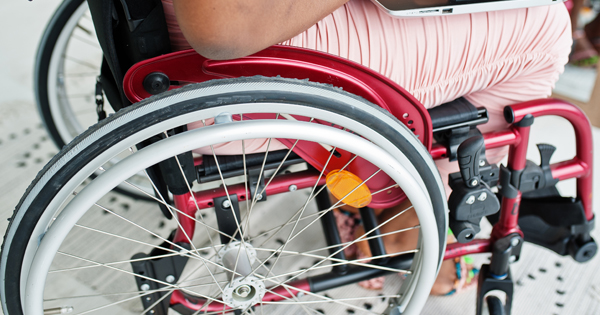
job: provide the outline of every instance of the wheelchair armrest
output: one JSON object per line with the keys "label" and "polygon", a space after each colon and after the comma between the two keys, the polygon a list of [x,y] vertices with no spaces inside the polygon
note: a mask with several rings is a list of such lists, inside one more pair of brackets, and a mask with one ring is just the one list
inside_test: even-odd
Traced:
{"label": "wheelchair armrest", "polygon": [[477,108],[467,100],[461,97],[450,102],[428,109],[429,114],[431,118],[433,130],[434,133],[445,130],[467,126],[473,126],[487,122],[488,120],[487,112],[485,108]]}

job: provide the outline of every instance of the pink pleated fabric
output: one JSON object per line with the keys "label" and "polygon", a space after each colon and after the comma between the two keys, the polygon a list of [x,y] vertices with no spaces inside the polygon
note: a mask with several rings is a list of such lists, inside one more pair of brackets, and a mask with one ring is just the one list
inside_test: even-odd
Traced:
{"label": "pink pleated fabric", "polygon": [[173,0],[162,0],[163,7],[171,44],[172,51],[179,51],[192,48],[191,47],[183,35],[181,31],[177,22],[173,5]]}
{"label": "pink pleated fabric", "polygon": [[[312,27],[282,44],[314,49],[343,57],[368,67],[386,76],[410,92],[428,108],[444,103],[463,96],[477,106],[485,106],[488,110],[491,120],[480,128],[483,132],[502,129],[507,126],[501,112],[506,105],[549,96],[568,59],[572,42],[569,16],[564,4],[530,8],[480,13],[420,18],[398,18],[387,14],[368,0],[352,0]],[[189,48],[177,26],[172,7],[172,0],[163,0],[171,35],[173,49]],[[456,164],[438,160],[437,164],[444,181],[448,173],[457,171]],[[506,154],[507,150],[488,150],[486,154],[491,163],[498,163]]]}

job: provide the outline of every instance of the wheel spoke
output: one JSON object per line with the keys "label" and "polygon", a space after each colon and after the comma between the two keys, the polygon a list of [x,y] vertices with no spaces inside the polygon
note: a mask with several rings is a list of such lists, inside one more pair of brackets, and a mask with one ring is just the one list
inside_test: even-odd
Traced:
{"label": "wheel spoke", "polygon": [[87,314],[101,310],[106,308],[124,303],[128,301],[140,298],[150,293],[141,293],[141,294],[114,302],[101,306],[79,313],[78,314],[78,315],[82,315]]}
{"label": "wheel spoke", "polygon": [[[140,296],[140,293],[143,293],[144,295],[161,292],[167,292],[169,291],[173,293],[174,289],[168,288],[162,288],[158,289],[153,289],[145,291],[133,291],[113,293],[99,294],[87,295],[73,296],[69,296],[57,298],[43,299],[47,302],[63,300],[80,299],[85,299],[102,297],[106,297],[122,295],[137,295],[136,297]],[[197,284],[199,285],[180,286],[180,288],[190,289],[194,288],[210,286],[213,284]]]}
{"label": "wheel spoke", "polygon": [[[101,50],[98,45],[98,43],[96,43],[90,40],[78,35],[73,35],[72,39],[73,37],[81,42],[85,43],[92,47],[97,48],[98,51],[102,51]],[[89,34],[89,35],[94,36],[93,34]],[[81,28],[79,29],[83,30],[85,29]]]}
{"label": "wheel spoke", "polygon": [[[176,208],[164,201],[163,201],[165,199],[161,197],[163,200],[159,200],[159,199],[145,191],[141,188],[133,184],[128,181],[124,181],[125,184],[139,192],[143,195],[161,204],[167,208],[178,213],[179,214],[188,218],[194,220],[194,222],[210,230],[219,234],[227,237],[232,238],[232,237],[210,226],[205,223],[186,213]],[[154,184],[150,179],[147,173],[144,174],[148,179],[154,189],[156,190],[156,186]],[[103,167],[98,170],[104,171]]]}
{"label": "wheel spoke", "polygon": [[[66,256],[87,262],[103,266],[104,267],[113,270],[136,277],[144,279],[150,281],[178,290],[202,297],[203,298],[212,301],[219,301],[215,299],[189,290],[184,287],[181,287],[176,284],[173,284],[136,273],[130,272],[126,270],[118,268],[105,264],[88,259],[59,251],[58,253]],[[89,312],[97,310],[96,309],[88,311],[80,314],[90,313]],[[103,308],[114,305],[114,304],[109,305],[101,307]],[[139,295],[141,296],[146,295],[146,293]],[[132,299],[131,297],[126,300]]]}
{"label": "wheel spoke", "polygon": [[[361,261],[380,259],[392,257],[402,255],[404,254],[415,253],[419,251],[415,249],[416,250],[409,250],[388,254],[375,256],[352,260],[344,260],[337,258],[303,252],[291,251],[281,251],[281,253],[289,254],[285,256],[281,255],[280,257],[285,258],[292,258],[297,256],[301,256],[321,259],[326,261],[335,262],[339,265],[346,264],[359,266],[366,267],[371,267],[377,269],[392,271],[397,272],[408,272],[405,270],[390,268],[379,268],[380,266],[367,263],[361,263]],[[267,249],[261,248],[257,251],[274,252],[277,250],[271,249]],[[333,265],[324,265],[319,267],[315,269],[329,268]],[[342,245],[343,244],[337,245],[335,247]]]}
{"label": "wheel spoke", "polygon": [[[108,265],[115,265],[131,263],[133,262],[148,261],[155,259],[164,258],[183,255],[182,253],[171,250],[164,249],[158,246],[152,246],[155,248],[163,250],[172,251],[172,253],[168,254],[154,256],[143,258],[115,261],[116,262],[105,263]],[[50,270],[49,274],[64,272],[80,270],[101,267],[98,265],[88,265],[86,266],[76,267],[60,269]],[[189,258],[190,256],[185,255]],[[151,246],[153,245],[147,244]]]}
{"label": "wheel spoke", "polygon": [[[175,159],[178,165],[179,170],[184,182],[186,183],[186,186],[191,196],[195,196],[188,182],[178,157],[174,156]],[[207,228],[206,229],[207,224],[204,224],[208,238],[215,252],[217,252],[214,242]],[[194,202],[197,212],[200,212],[200,208],[197,202],[196,198],[192,198]],[[167,132],[163,132],[163,133],[168,140],[169,136]],[[201,215],[200,218],[203,222],[203,219]]]}
{"label": "wheel spoke", "polygon": [[[170,296],[176,289],[172,288],[167,290],[168,292],[162,297],[156,301],[145,310],[141,314],[144,315],[145,314],[168,296]],[[200,269],[200,267],[198,267],[179,282],[180,284],[183,283],[194,281],[204,278],[208,278],[210,276],[205,276],[197,278],[191,279],[188,278],[192,276],[192,275]],[[209,304],[209,303],[213,301],[207,299],[205,303],[200,309],[201,310],[204,306]],[[219,272],[221,273],[212,273],[215,274],[221,274],[224,272]],[[227,283],[227,280],[223,282]],[[211,294],[211,296],[213,295],[215,294]]]}
{"label": "wheel spoke", "polygon": [[[325,165],[321,171],[317,180],[310,194],[302,208],[300,210],[298,217],[301,218],[303,213],[311,199],[318,184],[333,155],[334,150],[332,150],[329,156]],[[287,238],[287,241],[282,244],[278,249],[278,251],[284,249],[289,242],[298,224],[297,220]],[[273,263],[268,273],[269,275],[277,263],[279,257],[277,257],[275,263]],[[270,259],[278,253],[274,252],[270,257],[265,260],[266,261]],[[254,274],[256,271],[262,264],[253,270],[251,274]],[[296,216],[295,214],[292,218]]]}
{"label": "wheel spoke", "polygon": [[[177,225],[179,230],[183,233],[189,244],[194,252],[196,252],[199,257],[200,253],[193,243],[192,238],[188,234],[181,224],[179,220],[177,215],[171,210],[171,207],[167,207],[169,212],[175,221]],[[190,188],[184,173],[181,165],[177,156],[175,157],[183,179],[186,183],[191,195],[193,196],[193,193]],[[148,174],[146,170],[144,172],[151,183],[156,192],[157,192],[163,203],[167,203],[165,199],[155,185]],[[221,291],[222,292],[224,291],[206,264],[204,260],[201,261]],[[216,249],[212,243],[214,251],[216,252]],[[164,134],[168,137],[167,133]]]}
{"label": "wheel spoke", "polygon": [[[397,213],[389,219],[375,227],[369,231],[358,238],[349,243],[328,256],[327,255],[327,259],[329,259],[350,246],[355,243],[364,239],[368,235],[378,229],[382,226],[390,222],[396,218],[403,214],[408,210],[414,208],[411,206],[406,209]],[[322,260],[313,265],[313,267],[304,270],[298,274],[286,280],[283,284],[295,279],[309,271],[313,270],[325,261],[323,258]]]}
{"label": "wheel spoke", "polygon": [[[374,236],[370,236],[363,239],[361,240],[363,241],[367,241],[373,239],[382,238],[382,237],[401,233],[409,231],[420,228],[420,227],[421,226],[417,225],[415,226],[398,230]],[[315,249],[301,253],[299,254],[306,254],[319,251],[326,250],[340,246],[350,245],[354,244],[350,240],[349,242],[345,242],[338,244],[324,247],[317,249]]]}
{"label": "wheel spoke", "polygon": [[[76,25],[76,29],[77,28],[81,30],[91,36],[92,35],[92,31],[86,28],[79,23]],[[93,44],[96,45],[96,43]],[[72,38],[74,37],[73,35]]]}
{"label": "wheel spoke", "polygon": [[[272,176],[270,177],[268,182],[265,185],[259,194],[261,195],[264,194],[267,188],[272,181],[278,173],[281,168],[289,156],[293,151],[299,141],[300,140],[296,140],[294,144],[288,150],[286,154],[282,160],[279,164]],[[250,219],[251,215],[252,206],[248,211],[245,229],[249,229],[247,231],[248,236],[250,234],[249,227],[249,221],[250,223],[249,217]],[[246,172],[245,155],[244,156],[244,174],[248,174]],[[246,195],[248,195],[247,186],[246,187]],[[245,183],[247,183],[247,178],[245,178]],[[246,200],[246,203],[248,203],[248,200]],[[265,157],[266,159],[266,154]]]}
{"label": "wheel spoke", "polygon": [[[229,202],[233,217],[236,223],[237,231],[240,231],[240,237],[242,245],[244,245],[244,236],[239,224],[239,221],[235,212],[231,197],[228,190],[217,158],[215,153],[214,146],[210,146],[213,157],[215,161],[222,185],[226,195]],[[231,235],[229,243],[232,242],[236,235],[234,232],[234,235]],[[195,198],[192,198],[194,201],[199,212],[199,207],[197,203]],[[205,121],[202,121],[204,126],[206,126]]]}
{"label": "wheel spoke", "polygon": [[[298,220],[292,221],[296,216],[297,214],[301,212],[303,208],[300,208],[289,220],[286,224],[279,228],[278,232],[273,233],[271,237],[270,237],[266,240],[260,245],[258,246],[260,247],[270,240],[270,239],[280,231],[286,226],[290,224],[296,224],[294,223]],[[309,202],[315,199],[317,195],[318,195],[323,191],[324,191],[326,187],[324,186],[319,189],[319,191],[309,198],[308,202]],[[343,170],[348,166],[355,160],[357,156],[356,155],[339,170]],[[320,217],[325,214],[323,213],[316,219],[320,219]],[[332,206],[329,210],[334,209],[336,208]],[[340,207],[346,204],[344,204],[337,206]],[[313,222],[308,225],[315,223]],[[317,180],[318,184],[319,180]],[[350,194],[346,195],[347,196]]]}
{"label": "wheel spoke", "polygon": [[[249,201],[247,196],[249,196],[248,183],[248,174],[247,170],[246,153],[246,149],[245,140],[242,140],[242,157],[244,177],[244,190],[246,198],[245,199],[247,218],[247,222],[249,222]],[[240,121],[243,121],[243,114],[240,114]],[[249,228],[247,223],[245,227],[245,229]],[[238,233],[236,230],[236,234]],[[240,209],[241,211],[241,206]]]}
{"label": "wheel spoke", "polygon": [[285,284],[286,280],[285,282],[279,284],[278,286],[283,286],[300,292],[306,295],[311,296],[318,298],[322,300],[352,308],[370,313],[379,315],[379,314],[375,312],[368,309],[340,301],[337,300],[339,299],[334,299],[329,297],[318,294],[298,288]]}
{"label": "wheel spoke", "polygon": [[337,202],[326,210],[322,210],[320,215],[310,223],[292,237],[288,239],[288,242],[294,239],[316,222],[323,216],[328,212],[333,210],[334,208],[335,207],[340,206],[341,200],[345,199],[347,197],[351,194],[357,189],[363,185],[369,180],[375,176],[381,170],[378,170],[362,182],[358,186],[348,193]]}
{"label": "wheel spoke", "polygon": [[[258,247],[262,246],[271,239],[275,235],[284,227],[299,221],[307,220],[313,217],[319,217],[309,224],[309,225],[319,220],[325,213],[313,213],[297,220],[289,221],[280,227],[275,227],[271,229],[261,233],[258,235],[250,239],[250,241],[254,241],[257,238],[270,233],[275,230],[279,230],[277,232],[273,233],[271,237],[261,243],[262,244]],[[388,190],[395,187],[398,187],[397,183],[396,185],[391,185],[385,188],[379,190],[371,194],[372,197],[378,194]],[[336,206],[332,206],[326,210],[328,211],[337,209],[347,205],[345,203],[341,203]],[[315,195],[319,194],[325,188],[321,188]],[[328,248],[327,246],[322,249]],[[337,245],[331,247],[337,247]],[[348,196],[347,194],[344,198]],[[313,197],[311,201],[315,198]],[[296,217],[294,215],[292,218]],[[345,243],[340,245],[347,244]]]}
{"label": "wheel spoke", "polygon": [[[341,260],[333,258],[326,257],[322,258],[322,262],[329,261],[338,261],[327,265],[320,265],[314,266],[303,270],[299,270],[277,275],[280,276],[290,276],[297,275],[294,278],[307,272],[312,271],[319,270],[342,265],[352,265],[374,269],[380,270],[393,273],[400,273],[409,274],[413,273],[409,270],[400,269],[377,265],[367,263],[370,262],[368,261],[392,257],[405,254],[417,253],[419,250],[407,250],[399,253],[382,255],[362,258],[358,259],[350,260]],[[266,278],[267,281],[273,278]]]}
{"label": "wheel spoke", "polygon": [[[293,151],[299,141],[297,138],[293,145],[289,148],[286,154],[282,160],[279,164],[275,171],[263,188],[259,194],[261,195],[264,193],[271,182],[275,177],[289,156]],[[292,116],[285,114],[281,114],[281,116],[282,116],[289,120]],[[263,161],[263,165],[261,170],[261,174],[264,169],[264,165],[266,160],[266,155],[265,153],[265,158]],[[314,118],[310,118],[309,122],[313,122]],[[278,119],[280,114],[279,113],[275,119]],[[269,146],[270,144],[270,140],[272,139],[269,139]],[[254,200],[252,204],[255,204]],[[267,153],[268,151],[268,146],[267,148]]]}
{"label": "wheel spoke", "polygon": [[[193,253],[187,249],[169,240],[164,238],[156,233],[151,231],[132,221],[112,211],[107,208],[95,203],[94,205],[107,212],[141,229],[150,234],[167,243],[184,251],[184,252],[188,252]],[[199,254],[200,253],[195,253],[195,257],[202,259]]]}
{"label": "wheel spoke", "polygon": [[[225,267],[203,257],[198,253],[187,249],[151,231],[119,215],[108,209],[97,204],[94,204],[97,206],[111,214],[112,214],[139,228],[147,232],[165,242],[175,247],[179,248],[180,252],[186,254],[191,254],[193,258],[198,259],[202,261],[219,267],[226,271],[233,272]],[[216,253],[218,251],[213,247]]]}
{"label": "wheel spoke", "polygon": [[99,68],[95,65],[89,62],[81,60],[81,59],[70,56],[65,56],[65,60],[68,60],[77,64],[87,67],[91,69],[97,69]]}
{"label": "wheel spoke", "polygon": [[[366,297],[348,298],[337,298],[334,300],[339,301],[357,301],[362,300],[377,299],[394,298],[398,298],[401,296],[399,295],[377,295],[375,296]],[[331,301],[323,300],[312,300],[310,301],[302,301],[297,303],[302,304],[308,304],[327,303],[331,303]],[[291,304],[293,303],[278,301],[274,301],[270,302],[265,300],[264,304],[282,305]]]}
{"label": "wheel spoke", "polygon": [[69,72],[68,76],[70,77],[79,78],[90,77],[94,77],[98,76],[98,73],[94,72],[79,72],[77,73]]}
{"label": "wheel spoke", "polygon": [[[324,173],[332,158],[336,148],[333,148],[330,152],[326,162],[321,171],[317,180],[303,206],[298,217],[301,218],[304,213],[314,194]],[[292,236],[296,230],[298,226],[298,222],[297,220],[289,234],[286,241],[282,244],[280,253],[288,245],[291,240]],[[267,277],[269,276],[277,264],[280,256],[277,257],[271,267],[267,273]],[[268,260],[278,253],[276,252],[270,255],[272,256],[266,259]]]}

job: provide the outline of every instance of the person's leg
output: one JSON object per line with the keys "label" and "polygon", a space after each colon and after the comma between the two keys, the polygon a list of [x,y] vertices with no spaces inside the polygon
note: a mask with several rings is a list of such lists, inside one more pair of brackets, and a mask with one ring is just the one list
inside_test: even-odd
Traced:
{"label": "person's leg", "polygon": [[552,77],[537,82],[531,82],[527,87],[535,91],[511,91],[502,105],[547,96],[567,60],[571,44],[570,19],[563,4],[542,7],[471,14],[405,19],[393,17],[380,10],[368,0],[353,0],[314,26],[282,44],[319,50],[343,57],[364,65],[388,77],[410,92],[428,108],[444,103],[465,95],[488,90],[496,85],[524,77],[541,69],[552,68]]}
{"label": "person's leg", "polygon": [[[390,223],[383,225],[380,229],[380,234],[385,235],[383,238],[385,248],[387,253],[400,253],[416,249],[419,232],[418,227],[419,221],[415,211],[412,208],[410,202],[406,201],[390,209],[376,209],[378,223],[386,222],[391,219]],[[445,295],[455,289],[461,289],[456,287],[457,280],[456,262],[452,260],[446,260],[442,264],[437,278],[431,290],[431,294],[436,295]],[[361,282],[360,285],[368,289],[377,290],[383,288],[383,277],[372,279]],[[364,257],[371,257],[371,252],[367,241],[361,241],[357,243],[357,251],[358,259],[364,259]],[[355,232],[355,239],[366,233],[361,225],[357,225]],[[400,216],[393,218],[397,213],[405,212]],[[454,242],[454,238],[450,237],[449,242]],[[467,273],[470,271],[463,271]]]}
{"label": "person's leg", "polygon": [[[465,96],[477,106],[487,107],[491,120],[480,128],[484,131],[504,129],[507,125],[502,115],[504,106],[520,102],[549,96],[556,80],[567,62],[571,46],[571,26],[568,12],[563,4],[532,8],[460,15],[405,19],[393,17],[380,10],[368,0],[353,0],[306,31],[282,44],[315,49],[341,56],[362,64],[388,77],[410,92],[428,108]],[[438,163],[444,182],[449,173],[458,171],[456,164],[442,161]],[[502,150],[490,150],[487,154],[492,162],[498,162],[507,152]]]}
{"label": "person's leg", "polygon": [[580,12],[583,7],[584,0],[571,0],[572,5],[571,9],[569,13],[572,26],[572,32],[574,32],[577,28],[577,23],[579,20]]}
{"label": "person's leg", "polygon": [[574,42],[572,47],[572,51],[569,57],[569,62],[574,65],[582,67],[588,67],[597,64],[599,58],[598,53],[586,35],[586,33],[578,27],[580,12],[582,10],[584,1],[582,0],[571,0],[572,6],[570,13],[570,19],[571,21],[573,38]]}
{"label": "person's leg", "polygon": [[[570,21],[564,5],[463,15],[408,19],[398,19],[384,13],[367,0],[353,0],[309,29],[282,44],[315,49],[341,56],[370,67],[393,80],[410,92],[428,108],[465,96],[477,106],[485,106],[490,114],[490,122],[481,128],[486,131],[507,127],[501,112],[504,106],[515,103],[548,96],[568,57],[571,45],[571,32]],[[446,261],[436,284],[456,276],[455,269]],[[447,182],[447,174],[458,170],[455,163],[440,162],[438,166],[443,180]],[[386,239],[386,246],[402,246],[415,241],[413,236],[402,239]],[[487,155],[491,163],[498,162],[505,153],[501,150],[488,150]],[[388,209],[379,216],[391,217],[398,209]],[[389,227],[396,230],[410,221],[395,220],[399,225]]]}
{"label": "person's leg", "polygon": [[[530,100],[548,97],[551,93],[553,87],[567,62],[571,44],[569,16],[563,5],[555,5],[546,7],[532,8],[527,11],[535,14],[527,15],[527,20],[523,22],[524,31],[519,41],[502,49],[498,48],[500,55],[505,56],[512,54],[511,47],[527,49],[516,55],[511,62],[497,66],[487,75],[482,77],[482,82],[489,87],[466,94],[465,97],[476,106],[483,106],[487,108],[491,120],[478,128],[483,132],[502,130],[508,126],[504,119],[503,110],[504,106]],[[490,163],[498,163],[505,157],[508,152],[507,148],[486,150],[486,156]],[[458,171],[457,164],[444,161],[435,161],[445,181],[448,174]]]}
{"label": "person's leg", "polygon": [[600,53],[600,14],[598,14],[590,23],[586,24],[584,28],[584,32],[589,43],[593,46],[596,51]]}
{"label": "person's leg", "polygon": [[[501,110],[505,105],[548,96],[553,85],[568,59],[571,43],[570,20],[564,5],[560,4],[544,7],[461,15],[406,19],[395,18],[380,10],[368,0],[352,0],[309,29],[282,44],[314,49],[344,57],[369,67],[388,77],[409,91],[428,108],[444,103],[465,95],[477,106],[485,106],[491,114],[490,123],[483,127],[494,130],[505,126]],[[169,28],[174,46],[181,49],[186,47],[176,26],[170,0],[163,0],[167,17],[171,22]]]}
{"label": "person's leg", "polygon": [[[508,127],[502,115],[504,106],[533,99],[547,97],[567,61],[571,45],[571,30],[569,16],[564,5],[464,15],[434,17],[418,19],[400,19],[389,16],[372,5],[370,1],[356,0],[350,2],[310,29],[283,44],[320,50],[344,57],[369,67],[387,76],[409,91],[428,108],[464,96],[477,106],[484,106],[489,110],[490,122],[481,128],[483,132],[502,129]],[[445,261],[431,293],[443,294],[452,290],[457,277],[455,263],[451,261]],[[407,248],[416,241],[416,235],[400,234],[383,239],[388,250]],[[448,174],[459,170],[456,164],[441,160],[438,165],[443,180],[447,181]],[[391,231],[416,223],[407,216],[385,227]],[[491,163],[497,163],[505,156],[506,150],[487,150],[487,156]],[[385,210],[379,217],[380,222],[393,216],[400,209],[396,208]],[[368,245],[362,241],[358,246],[368,257]],[[359,226],[358,233],[363,232]]]}

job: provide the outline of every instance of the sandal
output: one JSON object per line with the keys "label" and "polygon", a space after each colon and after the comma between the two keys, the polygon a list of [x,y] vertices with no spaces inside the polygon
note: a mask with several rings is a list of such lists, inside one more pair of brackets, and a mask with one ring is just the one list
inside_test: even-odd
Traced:
{"label": "sandal", "polygon": [[[357,284],[360,286],[365,289],[370,290],[378,291],[383,289],[385,279],[382,275],[381,277],[372,278],[367,280],[361,281]],[[369,263],[371,259],[363,259],[368,257],[368,256],[364,254],[361,250],[357,248],[357,255],[358,261],[359,259],[361,263]]]}
{"label": "sandal", "polygon": [[452,290],[444,295],[449,296],[461,292],[470,288],[476,286],[477,282],[475,278],[479,274],[479,269],[473,267],[473,259],[469,256],[465,256],[461,257],[454,258],[456,269],[456,279],[453,286]]}
{"label": "sandal", "polygon": [[[442,295],[448,296],[456,294],[474,287],[477,283],[476,278],[479,273],[479,269],[473,267],[473,259],[469,256],[468,256],[454,258],[456,269],[456,278],[453,287],[450,291]],[[384,285],[385,277],[378,277],[357,283],[362,287],[369,290],[382,290]],[[407,275],[401,274],[400,276],[405,276]],[[359,258],[360,256],[360,250],[359,252]]]}
{"label": "sandal", "polygon": [[[357,225],[359,225],[361,221],[359,215],[339,209],[335,209],[333,212],[335,217],[341,243],[347,243],[352,242],[355,238],[355,233]],[[344,252],[347,259],[356,258],[362,263],[366,263],[370,262],[370,259],[366,259],[368,256],[361,252],[356,244],[352,244],[344,249]],[[377,277],[357,283],[362,287],[369,290],[379,290],[383,289],[384,277]]]}

